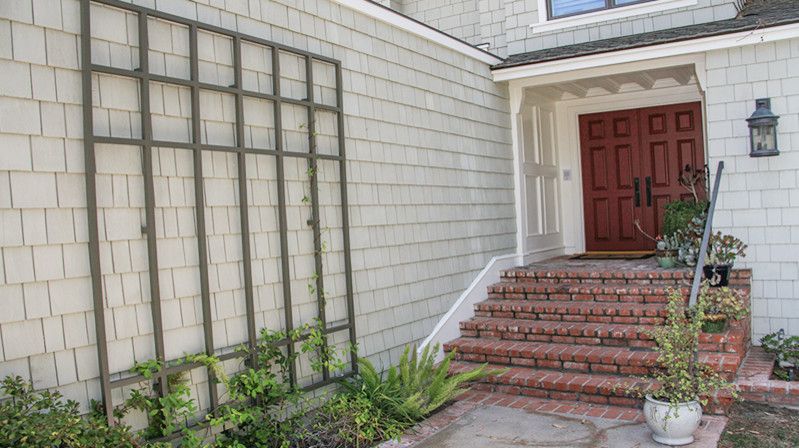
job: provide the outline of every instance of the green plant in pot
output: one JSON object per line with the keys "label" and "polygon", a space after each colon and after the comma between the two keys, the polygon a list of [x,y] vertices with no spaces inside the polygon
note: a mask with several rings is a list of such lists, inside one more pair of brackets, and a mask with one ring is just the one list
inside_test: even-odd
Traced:
{"label": "green plant in pot", "polygon": [[710,235],[708,242],[707,257],[703,270],[704,274],[710,285],[716,287],[727,286],[729,282],[729,276],[735,261],[738,256],[745,256],[745,251],[747,247],[742,241],[731,235],[724,235],[720,231]]}
{"label": "green plant in pot", "polygon": [[643,388],[636,386],[628,389],[628,393],[645,397],[644,416],[656,442],[674,446],[690,444],[694,439],[693,434],[698,427],[702,416],[702,407],[707,405],[708,398],[720,390],[728,390],[735,397],[734,387],[711,367],[698,361],[696,356],[699,346],[699,337],[705,316],[705,302],[700,302],[692,308],[687,307],[685,299],[679,291],[672,291],[669,296],[668,313],[665,325],[651,331],[650,335],[655,342],[658,355],[657,363],[649,377],[654,381],[651,386]]}
{"label": "green plant in pot", "polygon": [[776,365],[774,369],[774,375],[784,380],[791,381],[799,380],[799,336],[786,336],[784,329],[778,331],[767,335],[760,339],[761,345],[765,351],[776,355]]}
{"label": "green plant in pot", "polygon": [[655,254],[658,265],[662,268],[673,268],[677,264],[679,243],[674,235],[663,236],[659,235],[655,238],[643,230],[639,221],[635,220],[634,224],[637,229],[642,235],[656,244],[656,249]]}
{"label": "green plant in pot", "polygon": [[720,333],[724,331],[727,325],[730,320],[739,320],[744,317],[748,312],[744,303],[742,292],[725,286],[714,288],[704,281],[699,296],[699,301],[703,302],[705,309],[705,317],[702,324],[702,331],[706,333]]}
{"label": "green plant in pot", "polygon": [[679,241],[675,235],[669,235],[665,236],[660,236],[656,237],[656,260],[661,268],[674,268],[678,262],[679,246]]}

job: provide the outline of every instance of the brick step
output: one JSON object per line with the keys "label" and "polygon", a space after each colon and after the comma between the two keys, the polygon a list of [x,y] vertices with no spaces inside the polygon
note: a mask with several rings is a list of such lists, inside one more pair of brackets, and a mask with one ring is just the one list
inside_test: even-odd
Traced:
{"label": "brick step", "polygon": [[[508,369],[503,373],[489,377],[473,385],[471,389],[560,400],[579,401],[589,403],[618,405],[629,407],[640,407],[642,403],[640,399],[632,397],[627,392],[628,387],[635,386],[642,388],[648,388],[652,382],[619,375],[605,375],[569,372],[564,372],[526,367],[507,367],[489,363],[489,369]],[[475,368],[479,364],[459,361],[451,363],[450,372],[454,374]]]}
{"label": "brick step", "polygon": [[[671,269],[662,269],[657,266],[653,259],[641,260],[640,262],[630,261],[612,262],[614,261],[586,262],[565,259],[559,261],[519,267],[501,271],[500,276],[502,281],[517,282],[560,283],[625,284],[637,285],[656,284],[663,284],[689,286],[694,274],[693,268]],[[730,281],[731,285],[748,285],[751,278],[751,269],[736,269],[731,272]]]}
{"label": "brick step", "polygon": [[[649,303],[667,303],[670,291],[678,286],[661,284],[637,285],[576,284],[566,283],[526,282],[522,283],[506,282],[501,282],[488,286],[488,299],[548,301],[600,302]],[[679,287],[680,292],[687,296],[691,290],[687,285]]]}
{"label": "brick step", "polygon": [[[531,320],[511,318],[475,317],[469,320],[460,322],[461,335],[465,337],[509,340],[516,341],[528,341],[597,346],[614,346],[644,348],[651,348],[655,345],[648,333],[657,327],[652,325],[636,325],[628,324]],[[726,333],[700,335],[700,350],[706,351],[744,354],[745,336],[740,326],[734,325]]]}
{"label": "brick step", "polygon": [[[542,369],[555,369],[578,372],[609,373],[618,373],[628,375],[646,375],[652,371],[652,366],[656,365],[658,354],[650,350],[631,350],[626,347],[610,347],[519,341],[509,341],[468,338],[459,338],[444,345],[444,351],[449,352],[455,350],[457,360],[482,363],[487,362],[494,364],[534,367]],[[700,362],[705,363],[724,375],[728,380],[732,380],[741,362],[741,357],[736,354],[714,353],[701,352]]]}
{"label": "brick step", "polygon": [[[586,403],[603,404],[641,408],[644,401],[626,392],[631,385],[644,390],[649,387],[657,387],[653,381],[620,375],[564,372],[526,367],[514,367],[506,368],[501,365],[488,364],[488,369],[507,369],[503,373],[489,377],[472,385],[472,390],[504,393],[511,395],[520,395],[566,401],[578,401]],[[732,403],[732,398],[728,393],[723,393],[710,399],[704,411],[709,414],[723,414]],[[450,372],[454,374],[470,370],[480,365],[475,363],[455,361],[450,365]]]}
{"label": "brick step", "polygon": [[609,302],[605,303],[593,302],[546,300],[542,301],[502,299],[491,299],[475,304],[475,316],[573,322],[616,323],[630,324],[659,325],[665,322],[667,311],[665,304],[655,303],[647,304],[620,302]]}

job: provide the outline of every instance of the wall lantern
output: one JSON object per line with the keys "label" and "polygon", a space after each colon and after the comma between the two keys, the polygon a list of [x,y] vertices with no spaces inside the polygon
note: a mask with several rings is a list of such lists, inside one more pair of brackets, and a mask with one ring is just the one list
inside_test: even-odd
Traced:
{"label": "wall lantern", "polygon": [[756,157],[771,156],[778,155],[779,151],[777,147],[777,125],[779,117],[770,110],[770,98],[756,99],[756,110],[747,120],[750,131],[750,157]]}

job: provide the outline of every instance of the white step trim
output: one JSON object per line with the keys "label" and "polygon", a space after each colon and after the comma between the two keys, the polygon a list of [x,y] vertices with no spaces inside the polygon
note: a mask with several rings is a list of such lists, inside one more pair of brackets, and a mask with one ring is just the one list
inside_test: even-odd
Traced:
{"label": "white step trim", "polygon": [[460,333],[459,323],[474,316],[474,304],[486,299],[488,286],[498,282],[500,278],[499,274],[503,270],[509,269],[563,254],[563,248],[555,248],[534,251],[523,254],[508,254],[493,257],[471,283],[447,312],[439,321],[430,334],[419,346],[417,350],[420,354],[425,347],[439,345],[439,349],[436,355],[436,362],[440,362],[444,356],[442,345],[459,337]]}

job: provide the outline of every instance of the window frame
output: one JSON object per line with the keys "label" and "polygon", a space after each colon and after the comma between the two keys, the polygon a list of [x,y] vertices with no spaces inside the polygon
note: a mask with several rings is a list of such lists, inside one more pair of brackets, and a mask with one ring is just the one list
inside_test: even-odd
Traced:
{"label": "window frame", "polygon": [[546,4],[547,19],[548,21],[568,18],[585,14],[616,9],[639,4],[651,2],[656,0],[638,0],[619,5],[615,4],[616,0],[604,0],[604,5],[603,7],[577,12],[556,16],[554,15],[553,8],[553,0],[544,0]]}

